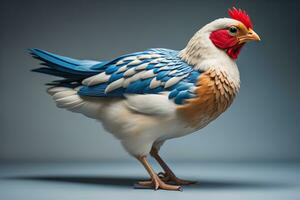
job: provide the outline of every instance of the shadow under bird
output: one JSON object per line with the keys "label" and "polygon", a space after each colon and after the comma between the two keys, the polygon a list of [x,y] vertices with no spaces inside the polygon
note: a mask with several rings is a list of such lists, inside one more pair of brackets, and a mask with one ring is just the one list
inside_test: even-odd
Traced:
{"label": "shadow under bird", "polygon": [[[253,30],[253,26],[249,16],[241,9],[232,8],[228,11],[231,18],[224,18],[216,19],[199,30],[190,40],[185,48],[179,51],[159,48],[123,55],[114,59],[105,61],[79,60],[57,55],[35,48],[30,50],[31,54],[36,58],[42,61],[44,66],[32,71],[63,77],[63,79],[49,83],[48,93],[52,96],[58,107],[77,113],[81,113],[102,123],[105,129],[119,139],[125,150],[143,165],[151,177],[150,181],[141,181],[137,184],[144,188],[149,188],[171,190],[180,190],[182,185],[191,184],[195,182],[177,178],[168,166],[158,154],[160,148],[166,140],[184,136],[202,128],[215,119],[230,106],[238,92],[240,85],[240,78],[238,68],[235,61],[245,43],[251,41],[260,41],[259,37]],[[164,172],[157,174],[146,159],[149,154],[160,164]]]}

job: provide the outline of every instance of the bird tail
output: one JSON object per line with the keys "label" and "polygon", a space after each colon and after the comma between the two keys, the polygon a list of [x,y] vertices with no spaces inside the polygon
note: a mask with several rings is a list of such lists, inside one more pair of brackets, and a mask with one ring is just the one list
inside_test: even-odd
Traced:
{"label": "bird tail", "polygon": [[103,104],[103,102],[101,98],[94,99],[89,97],[82,97],[77,94],[77,88],[55,86],[53,87],[52,87],[47,90],[48,94],[50,94],[55,102],[57,107],[66,109],[72,112],[84,114],[86,116],[90,118],[97,119],[99,119],[101,111]]}
{"label": "bird tail", "polygon": [[91,118],[95,119],[99,118],[99,110],[101,110],[102,102],[100,98],[95,99],[87,97],[82,97],[77,94],[78,86],[80,86],[82,80],[89,77],[97,74],[103,71],[103,67],[105,67],[106,61],[103,62],[87,60],[79,60],[61,56],[38,49],[30,49],[31,55],[35,58],[42,61],[42,67],[32,70],[32,71],[46,74],[56,76],[63,78],[46,84],[53,87],[48,88],[47,92],[51,95],[56,103],[57,107],[66,109],[70,111],[83,114]]}
{"label": "bird tail", "polygon": [[94,61],[90,60],[79,60],[67,57],[57,55],[37,48],[32,48],[34,49],[29,49],[31,55],[38,60],[42,61],[41,65],[43,65],[42,67],[32,70],[32,71],[46,74],[61,77],[64,79],[57,80],[50,82],[45,85],[57,86],[61,86],[65,87],[74,88],[80,85],[81,81],[86,78],[97,74],[102,71],[101,67],[105,62]]}

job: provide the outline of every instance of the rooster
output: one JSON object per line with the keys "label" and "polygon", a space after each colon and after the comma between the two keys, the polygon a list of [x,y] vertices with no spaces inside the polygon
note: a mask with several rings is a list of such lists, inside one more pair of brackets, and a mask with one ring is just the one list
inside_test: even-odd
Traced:
{"label": "rooster", "polygon": [[[150,175],[150,180],[137,182],[140,187],[169,190],[180,190],[182,185],[191,184],[195,182],[178,178],[159,155],[159,150],[166,140],[184,136],[192,133],[204,127],[226,110],[230,106],[238,92],[240,85],[239,71],[235,61],[246,42],[260,40],[259,36],[254,32],[252,22],[246,12],[240,9],[233,8],[228,10],[230,18],[223,18],[217,19],[201,28],[190,40],[185,48],[179,51],[159,48],[155,48],[144,51],[122,55],[114,59],[105,61],[79,60],[61,56],[38,49],[30,49],[30,53],[36,58],[43,61],[43,66],[32,71],[58,76],[64,78],[49,83],[48,93],[52,96],[58,107],[95,119],[102,123],[103,127],[120,141],[125,150],[142,164]],[[146,159],[149,154],[161,165],[164,172],[156,173]]]}

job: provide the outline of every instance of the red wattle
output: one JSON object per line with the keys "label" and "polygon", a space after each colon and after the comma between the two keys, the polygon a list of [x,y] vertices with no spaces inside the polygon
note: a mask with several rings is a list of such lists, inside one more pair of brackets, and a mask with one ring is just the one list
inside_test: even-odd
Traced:
{"label": "red wattle", "polygon": [[233,59],[237,59],[240,52],[244,44],[239,44],[241,45],[236,45],[232,47],[227,49],[226,53]]}

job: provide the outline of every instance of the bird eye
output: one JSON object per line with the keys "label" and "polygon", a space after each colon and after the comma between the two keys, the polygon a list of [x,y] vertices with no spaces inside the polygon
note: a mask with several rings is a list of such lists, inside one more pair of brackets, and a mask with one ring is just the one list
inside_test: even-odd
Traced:
{"label": "bird eye", "polygon": [[238,30],[237,27],[233,26],[232,25],[229,29],[229,32],[232,34],[236,34]]}

